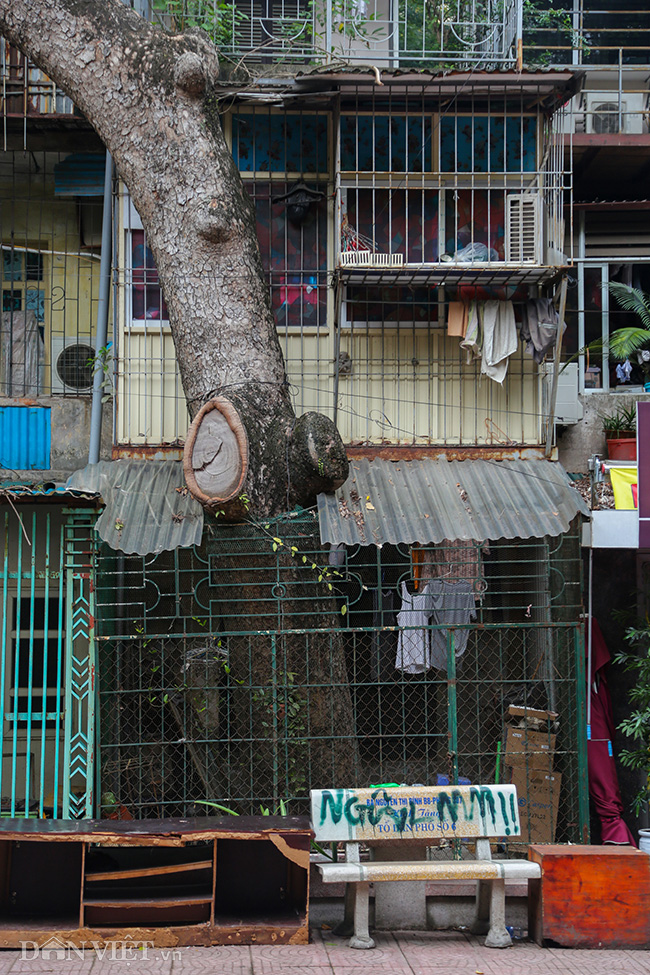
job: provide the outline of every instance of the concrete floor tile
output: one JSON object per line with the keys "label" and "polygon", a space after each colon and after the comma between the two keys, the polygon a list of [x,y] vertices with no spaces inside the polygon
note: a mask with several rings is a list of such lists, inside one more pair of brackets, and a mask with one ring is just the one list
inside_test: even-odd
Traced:
{"label": "concrete floor tile", "polygon": [[317,965],[313,966],[303,963],[301,967],[287,965],[283,962],[279,960],[271,967],[263,962],[257,962],[253,961],[253,975],[297,975],[298,971],[302,975],[332,975],[334,969],[329,965]]}
{"label": "concrete floor tile", "polygon": [[290,966],[303,964],[308,965],[328,965],[328,955],[325,947],[321,942],[307,945],[263,945],[250,946],[251,957],[254,961],[261,960],[267,960],[273,963],[279,961]]}

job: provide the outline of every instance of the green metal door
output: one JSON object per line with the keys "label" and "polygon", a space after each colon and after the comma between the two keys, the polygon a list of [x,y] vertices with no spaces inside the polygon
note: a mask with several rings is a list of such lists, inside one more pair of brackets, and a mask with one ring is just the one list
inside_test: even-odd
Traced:
{"label": "green metal door", "polygon": [[93,814],[93,772],[95,725],[95,659],[93,561],[94,511],[19,503],[0,512],[0,529],[5,537],[1,570],[0,671],[0,699],[2,703],[0,787],[2,817],[81,818]]}

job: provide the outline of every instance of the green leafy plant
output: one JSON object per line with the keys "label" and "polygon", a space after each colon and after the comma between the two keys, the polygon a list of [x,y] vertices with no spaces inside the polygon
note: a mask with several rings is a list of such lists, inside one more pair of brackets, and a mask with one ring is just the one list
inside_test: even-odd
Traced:
{"label": "green leafy plant", "polygon": [[191,28],[201,28],[209,34],[214,44],[219,48],[231,47],[235,43],[238,33],[249,17],[237,3],[220,0],[153,0],[153,8],[163,25],[169,25],[173,32],[181,32]]}
{"label": "green leafy plant", "polygon": [[650,623],[646,622],[642,627],[628,627],[625,637],[631,649],[619,651],[614,658],[615,663],[622,665],[624,669],[634,677],[633,685],[628,693],[633,709],[629,717],[619,724],[618,729],[633,741],[634,747],[621,751],[619,758],[622,764],[633,769],[641,770],[645,777],[645,784],[633,799],[632,807],[637,816],[647,807],[650,796],[649,778],[650,774]]}
{"label": "green leafy plant", "polygon": [[93,374],[100,373],[102,377],[101,387],[103,391],[102,400],[103,404],[113,397],[115,389],[114,382],[114,367],[112,350],[112,344],[110,341],[107,345],[98,349],[95,355],[87,360],[87,365],[92,368]]}
{"label": "green leafy plant", "polygon": [[534,38],[539,33],[558,36],[555,42],[586,52],[589,48],[583,33],[575,30],[572,14],[569,10],[555,8],[552,0],[523,0],[522,21],[524,45],[528,53],[528,59],[531,63],[546,65],[562,59],[562,52],[552,51],[544,48],[544,43],[538,44]]}
{"label": "green leafy plant", "polygon": [[599,414],[605,434],[610,438],[625,436],[633,437],[636,433],[636,409],[634,405],[630,407],[619,406],[612,413],[603,413]]}
{"label": "green leafy plant", "polygon": [[331,13],[331,22],[332,37],[368,42],[381,33],[381,27],[372,28],[372,24],[376,17],[374,13],[368,14],[365,10],[365,5],[356,0],[332,0],[328,5],[315,0],[310,0],[305,4],[301,4],[300,11],[302,15],[294,20],[286,21],[276,31],[282,38],[299,43],[303,41],[321,47],[324,51],[327,34],[327,14],[328,6]]}
{"label": "green leafy plant", "polygon": [[[260,806],[260,814],[263,816],[277,815],[284,816],[288,816],[288,803],[285,803],[281,798],[276,809],[272,814],[270,807]],[[212,801],[204,800],[194,800],[198,804],[205,805],[233,816],[239,816],[239,813],[229,807],[223,805]]]}
{"label": "green leafy plant", "polygon": [[638,317],[640,324],[618,328],[610,334],[609,341],[610,354],[614,359],[622,361],[631,357],[635,358],[646,376],[650,376],[650,297],[638,289],[622,283],[613,282],[608,285],[610,291],[624,310],[632,312]]}

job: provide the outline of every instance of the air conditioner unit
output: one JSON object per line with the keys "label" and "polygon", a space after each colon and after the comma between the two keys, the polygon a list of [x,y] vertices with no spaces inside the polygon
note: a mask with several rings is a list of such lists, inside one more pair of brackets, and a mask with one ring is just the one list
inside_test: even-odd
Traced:
{"label": "air conditioner unit", "polygon": [[541,201],[538,193],[532,192],[519,194],[507,194],[506,201],[505,252],[506,262],[516,264],[540,264],[543,251],[541,212]]}
{"label": "air conditioner unit", "polygon": [[620,103],[616,92],[601,92],[585,93],[586,125],[587,132],[591,134],[642,134],[648,131],[647,116],[647,108],[648,94],[643,92],[626,92]]}
{"label": "air conditioner unit", "polygon": [[[583,417],[583,407],[579,397],[578,388],[578,362],[562,365],[558,378],[554,416],[557,423],[561,425],[572,425],[578,423]],[[546,389],[545,391],[547,408],[550,404],[553,384],[553,363],[544,363],[542,367],[542,374]]]}
{"label": "air conditioner unit", "polygon": [[89,361],[95,357],[95,349],[90,336],[74,336],[52,335],[51,340],[51,391],[53,395],[66,393],[74,395],[89,392],[93,387],[94,365]]}

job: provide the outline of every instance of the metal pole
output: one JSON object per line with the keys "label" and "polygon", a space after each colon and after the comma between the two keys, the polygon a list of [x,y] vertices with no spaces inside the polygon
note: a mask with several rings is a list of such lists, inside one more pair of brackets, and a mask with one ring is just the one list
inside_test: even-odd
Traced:
{"label": "metal pole", "polygon": [[457,688],[455,642],[455,631],[451,628],[447,633],[447,677],[448,699],[448,749],[450,784],[456,786],[458,782],[458,737],[457,714]]}
{"label": "metal pole", "polygon": [[88,464],[95,464],[99,462],[102,424],[102,401],[104,394],[104,380],[103,359],[100,355],[100,350],[105,349],[107,344],[109,301],[111,286],[111,262],[112,210],[112,177],[113,167],[111,154],[107,150],[106,155],[103,206],[99,298],[97,312],[95,358],[95,365],[91,413]]}
{"label": "metal pole", "polygon": [[588,599],[587,632],[587,679],[586,677],[587,691],[586,709],[587,715],[586,719],[587,729],[587,739],[591,739],[591,693],[592,671],[592,609],[593,587],[593,547],[590,546],[589,551]]}
{"label": "metal pole", "polygon": [[553,368],[553,373],[546,442],[545,457],[550,458],[553,444],[553,436],[559,374],[563,333],[563,327],[566,309],[567,287],[568,283],[566,274],[562,278],[559,306],[557,332]]}

